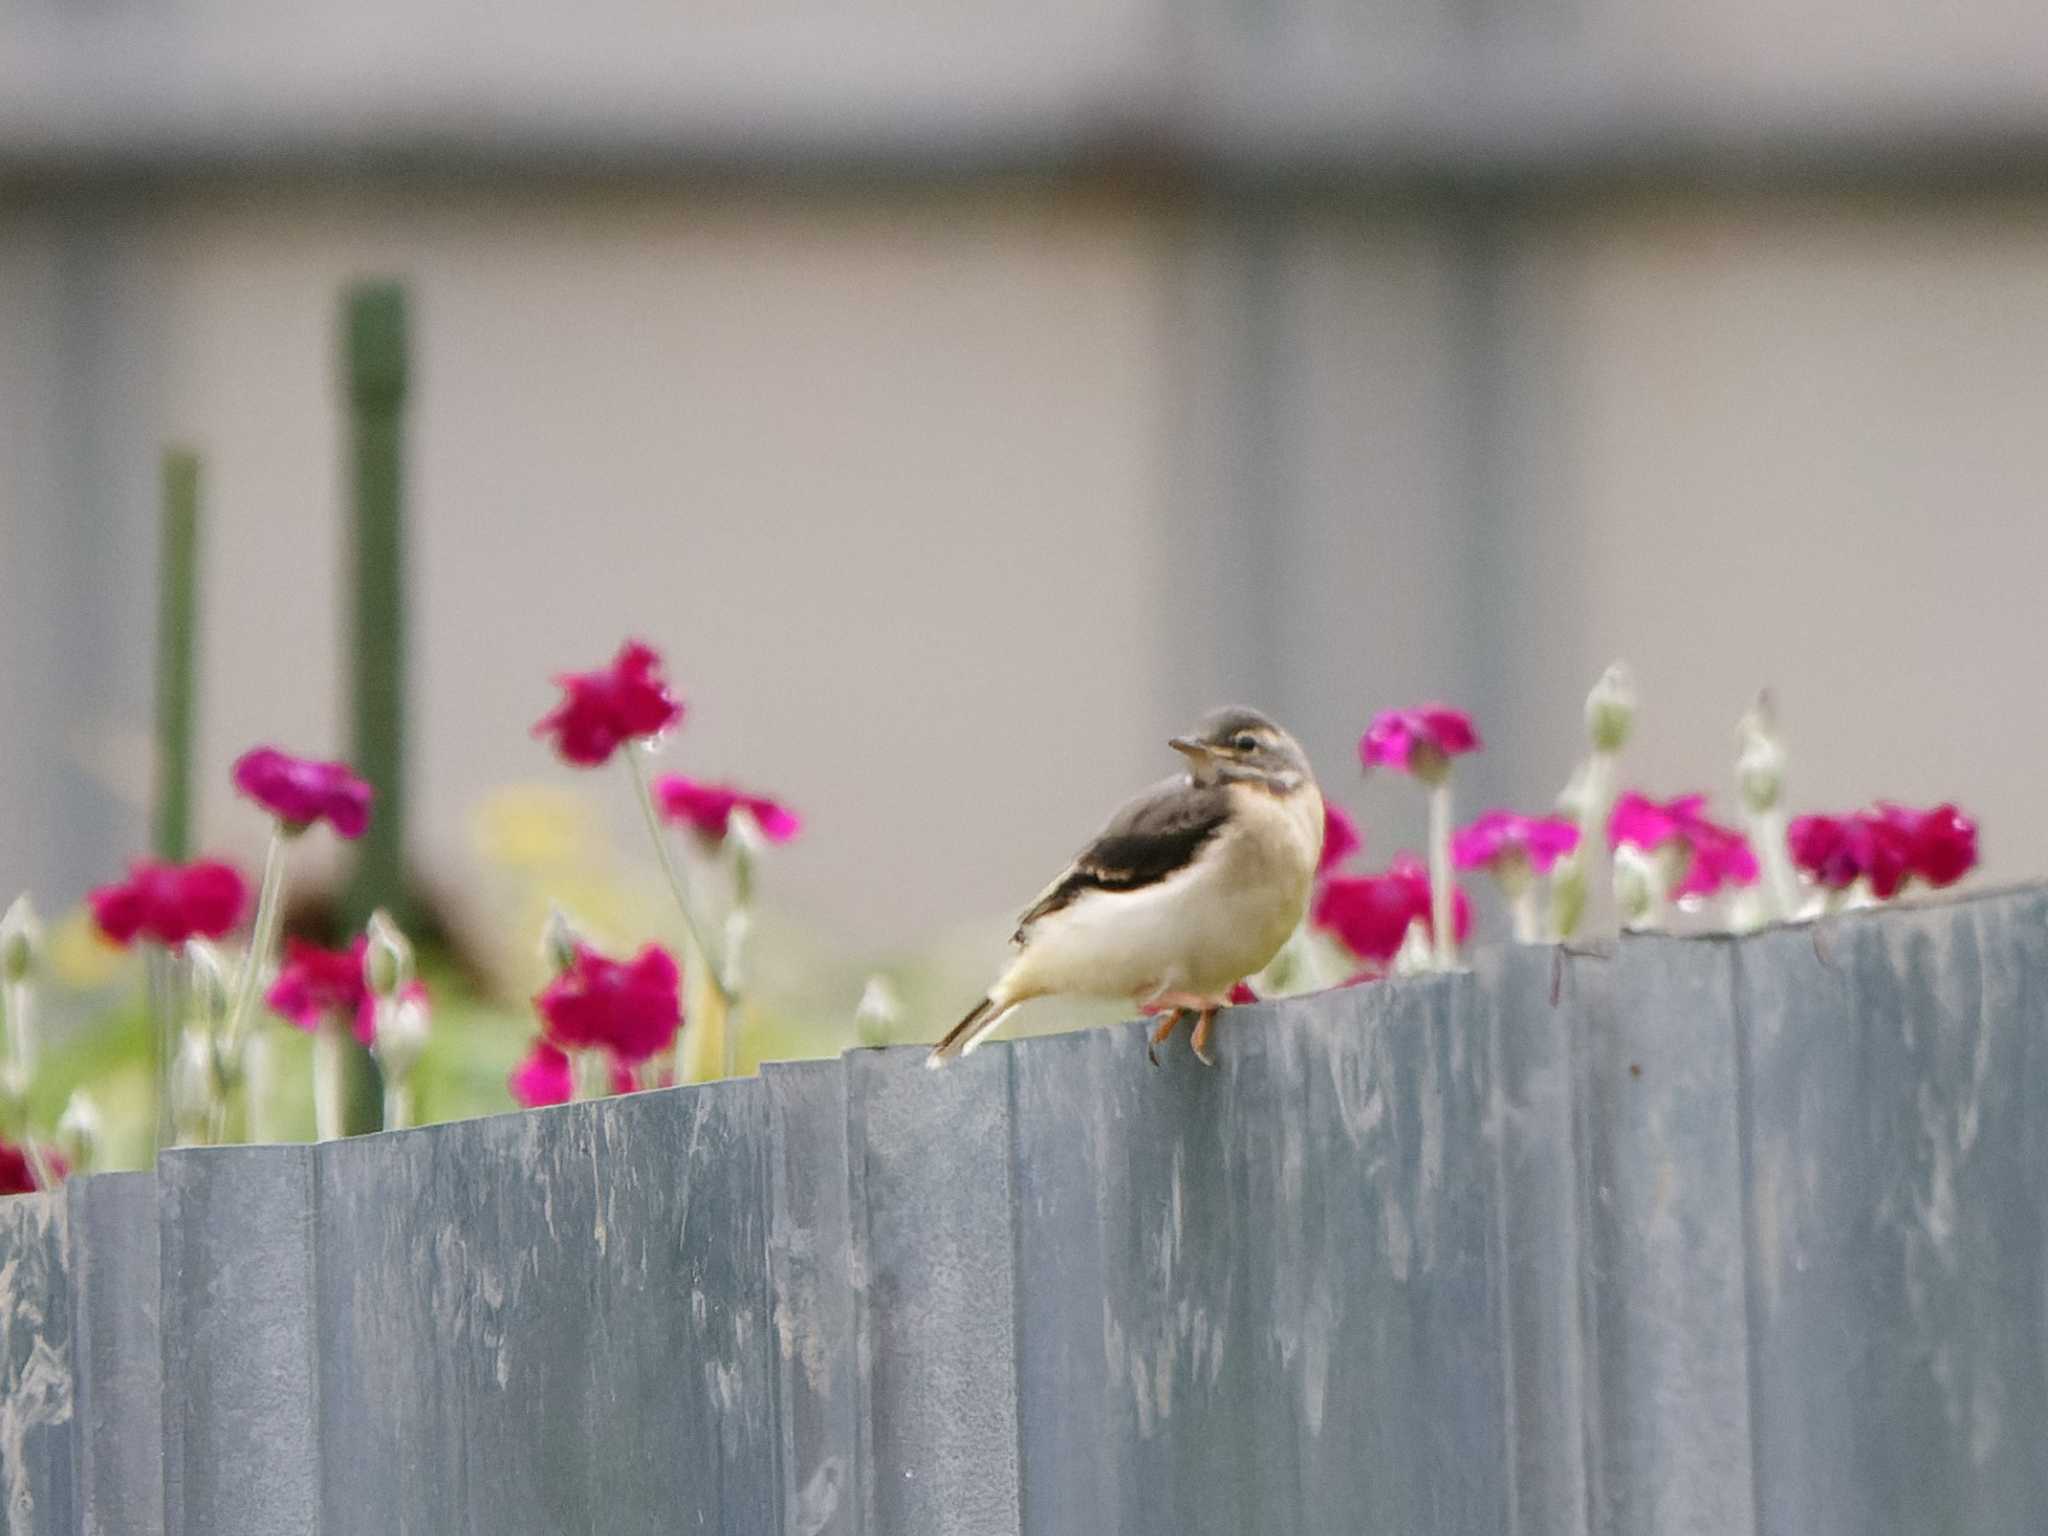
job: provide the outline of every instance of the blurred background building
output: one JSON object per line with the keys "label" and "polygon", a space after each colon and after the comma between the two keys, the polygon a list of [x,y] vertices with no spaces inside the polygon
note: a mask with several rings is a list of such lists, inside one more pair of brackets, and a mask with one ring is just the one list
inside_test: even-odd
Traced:
{"label": "blurred background building", "polygon": [[[496,785],[568,777],[527,734],[559,669],[597,665],[630,632],[661,645],[693,710],[674,761],[785,794],[810,820],[772,882],[784,912],[849,948],[904,948],[1017,907],[1121,795],[1171,766],[1163,738],[1208,703],[1253,701],[1298,730],[1384,860],[1417,831],[1407,786],[1359,783],[1353,744],[1370,711],[1439,695],[1473,709],[1490,743],[1465,795],[1547,806],[1577,751],[1579,698],[1606,661],[1628,657],[1646,699],[1633,776],[1656,792],[1729,786],[1735,718],[1760,684],[1778,691],[1800,808],[1953,796],[1981,815],[1994,879],[2043,874],[2041,587],[2048,568],[2048,12],[2031,3],[1629,4],[824,0],[476,7],[437,0],[278,8],[221,0],[5,0],[0,29],[0,878],[61,907],[142,844],[159,449],[189,441],[206,456],[200,844],[250,854],[261,828],[227,802],[226,764],[253,740],[339,751],[341,434],[334,324],[346,279],[388,273],[411,287],[417,355],[412,434],[416,857],[455,890],[476,877],[470,815]],[[620,784],[574,781],[610,814],[631,815]]]}

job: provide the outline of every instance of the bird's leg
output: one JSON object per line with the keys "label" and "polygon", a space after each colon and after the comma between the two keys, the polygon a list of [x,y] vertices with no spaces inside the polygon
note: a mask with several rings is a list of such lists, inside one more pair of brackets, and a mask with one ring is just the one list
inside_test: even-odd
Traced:
{"label": "bird's leg", "polygon": [[1165,1009],[1162,1021],[1150,1036],[1147,1047],[1148,1059],[1154,1067],[1159,1064],[1155,1049],[1170,1036],[1185,1011],[1177,1006]]}
{"label": "bird's leg", "polygon": [[1215,1059],[1209,1050],[1209,1041],[1217,1011],[1215,1005],[1199,1009],[1191,1040],[1191,1047],[1195,1056],[1207,1066],[1214,1067]]}
{"label": "bird's leg", "polygon": [[1184,1013],[1208,1006],[1207,1000],[1182,991],[1163,989],[1150,995],[1141,995],[1136,1001],[1140,1011],[1148,1015],[1161,1013],[1165,1016],[1148,1041],[1148,1058],[1157,1066],[1156,1047],[1168,1039]]}

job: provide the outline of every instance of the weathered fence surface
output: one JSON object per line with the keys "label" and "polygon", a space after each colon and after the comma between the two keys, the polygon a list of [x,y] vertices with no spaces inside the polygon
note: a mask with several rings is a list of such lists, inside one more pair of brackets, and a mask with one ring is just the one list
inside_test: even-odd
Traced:
{"label": "weathered fence surface", "polygon": [[1477,973],[1364,988],[1235,1013],[1220,1029],[1221,1064],[1146,1066],[1138,1025],[995,1047],[940,1075],[903,1049],[770,1069],[761,1078],[324,1145],[173,1152],[154,1174],[80,1179],[60,1194],[0,1202],[0,1482],[11,1532],[213,1536],[700,1532],[857,1536],[1400,1532],[1404,1536],[1908,1536],[2040,1532],[2048,1487],[2048,894],[2030,891],[1729,941],[1632,939],[1607,956],[1528,949],[1483,956]]}

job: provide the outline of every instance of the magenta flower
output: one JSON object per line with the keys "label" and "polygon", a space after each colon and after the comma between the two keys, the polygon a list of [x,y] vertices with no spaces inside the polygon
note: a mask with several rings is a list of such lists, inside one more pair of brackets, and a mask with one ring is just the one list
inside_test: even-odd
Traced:
{"label": "magenta flower", "polygon": [[1467,713],[1439,704],[1430,704],[1416,709],[1389,711],[1377,716],[1359,742],[1361,763],[1368,770],[1381,766],[1428,780],[1443,776],[1451,758],[1478,750],[1483,745]]}
{"label": "magenta flower", "polygon": [[[570,1102],[574,1096],[573,1069],[568,1055],[544,1037],[536,1037],[529,1054],[516,1065],[508,1077],[508,1090],[515,1101],[528,1109]],[[613,1058],[608,1065],[611,1093],[622,1094],[635,1092],[638,1086],[632,1068]]]}
{"label": "magenta flower", "polygon": [[[1384,874],[1356,876],[1337,875],[1326,878],[1315,898],[1310,919],[1315,926],[1333,934],[1360,958],[1384,967],[1393,960],[1415,921],[1431,927],[1431,888],[1426,868],[1413,854],[1401,853]],[[1454,892],[1455,934],[1461,944],[1469,936],[1472,919],[1470,903],[1461,888]]]}
{"label": "magenta flower", "polygon": [[1795,866],[1822,888],[1845,891],[1860,878],[1870,877],[1874,893],[1887,898],[1903,883],[1908,853],[1888,827],[1868,823],[1860,816],[1807,815],[1794,818],[1787,829],[1787,845]]}
{"label": "magenta flower", "polygon": [[1946,887],[1962,879],[1978,863],[1977,824],[1952,803],[1946,802],[1927,811],[1915,811],[1885,802],[1879,809],[1888,817],[1901,820],[1911,828],[1914,872],[1933,887]]}
{"label": "magenta flower", "polygon": [[1341,808],[1326,800],[1324,804],[1324,836],[1317,874],[1322,875],[1334,869],[1363,848],[1363,839],[1351,817]]}
{"label": "magenta flower", "polygon": [[660,673],[662,662],[658,653],[640,641],[627,641],[609,666],[592,672],[558,675],[554,680],[565,693],[560,704],[532,728],[535,736],[553,735],[556,750],[565,761],[580,766],[597,766],[607,762],[622,743],[655,736],[682,720],[684,707],[670,692]]}
{"label": "magenta flower", "polygon": [[1846,816],[1804,816],[1794,819],[1787,831],[1787,845],[1795,865],[1817,884],[1829,890],[1846,890],[1862,878],[1877,898],[1888,901],[1915,876],[1938,888],[1955,883],[1977,863],[1976,824],[1949,802],[1922,812],[1887,801]]}
{"label": "magenta flower", "polygon": [[795,813],[771,798],[748,794],[729,786],[702,783],[677,774],[658,779],[652,788],[663,815],[672,823],[689,827],[714,843],[726,837],[734,810],[743,809],[751,814],[769,843],[790,842],[801,831],[801,821]]}
{"label": "magenta flower", "polygon": [[1682,862],[1669,894],[1670,899],[1710,896],[1726,885],[1747,886],[1760,877],[1760,865],[1746,838],[1737,830],[1712,821],[1705,814],[1706,795],[1693,793],[1661,803],[1634,791],[1621,795],[1609,820],[1610,847],[1631,846],[1653,853],[1670,848]]}
{"label": "magenta flower", "polygon": [[508,1078],[508,1088],[513,1099],[523,1107],[534,1108],[565,1103],[573,1098],[573,1077],[569,1058],[561,1049],[543,1037],[536,1037],[528,1055],[515,1066]]}
{"label": "magenta flower", "polygon": [[[0,1138],[0,1196],[37,1193],[39,1186],[36,1180],[33,1161],[25,1147]],[[53,1148],[42,1148],[41,1155],[54,1180],[62,1180],[69,1172],[65,1159]]]}
{"label": "magenta flower", "polygon": [[682,1024],[679,990],[681,977],[676,961],[659,945],[649,944],[632,961],[614,961],[585,945],[577,945],[571,964],[535,998],[548,1038],[566,1050],[607,1049],[620,1062],[634,1066],[669,1047]]}
{"label": "magenta flower", "polygon": [[98,887],[87,895],[96,925],[110,942],[125,948],[141,937],[166,947],[178,947],[194,936],[217,940],[238,925],[247,902],[247,883],[232,865],[216,860],[199,860],[183,866],[147,859],[131,862],[127,881]]}
{"label": "magenta flower", "polygon": [[324,819],[343,839],[358,839],[368,827],[373,789],[344,763],[297,758],[272,747],[259,747],[244,754],[233,766],[233,782],[239,791],[271,812],[285,826],[298,831]]}
{"label": "magenta flower", "polygon": [[1246,981],[1240,980],[1234,984],[1227,996],[1227,1003],[1232,1006],[1252,1004],[1259,1001],[1256,993]]}
{"label": "magenta flower", "polygon": [[1452,853],[1456,867],[1462,870],[1485,869],[1495,872],[1502,861],[1519,855],[1537,875],[1547,874],[1560,858],[1576,850],[1580,835],[1577,825],[1561,817],[1528,817],[1501,808],[1484,813],[1455,834]]}
{"label": "magenta flower", "polygon": [[374,1002],[364,980],[363,961],[368,939],[360,935],[348,950],[331,950],[296,939],[288,939],[284,961],[265,999],[270,1008],[302,1031],[315,1034],[329,1016],[347,1016],[357,1039],[367,1046],[373,1042]]}

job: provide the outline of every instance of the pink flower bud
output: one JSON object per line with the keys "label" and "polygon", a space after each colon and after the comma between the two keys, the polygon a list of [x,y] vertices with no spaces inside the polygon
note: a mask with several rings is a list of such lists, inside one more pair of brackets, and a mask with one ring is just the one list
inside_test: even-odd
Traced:
{"label": "pink flower bud", "polygon": [[1577,825],[1561,817],[1529,817],[1504,809],[1488,811],[1458,831],[1453,840],[1453,861],[1459,870],[1484,869],[1498,874],[1503,861],[1519,858],[1537,875],[1547,874],[1559,859],[1576,849],[1580,835]]}
{"label": "pink flower bud", "polygon": [[1441,704],[1430,704],[1414,709],[1391,711],[1378,715],[1359,742],[1360,761],[1368,771],[1379,766],[1407,773],[1429,784],[1438,781],[1448,770],[1450,759],[1479,750],[1483,746],[1468,714]]}
{"label": "pink flower bud", "polygon": [[574,1086],[570,1060],[564,1051],[544,1038],[536,1038],[528,1055],[515,1066],[508,1079],[508,1088],[514,1100],[524,1107],[533,1108],[570,1102],[573,1096]]}
{"label": "pink flower bud", "polygon": [[204,859],[183,866],[146,859],[131,863],[127,881],[95,888],[87,896],[98,929],[110,942],[125,948],[139,938],[167,947],[177,947],[192,938],[219,939],[237,926],[247,905],[248,889],[243,876],[229,863]]}
{"label": "pink flower bud", "polygon": [[325,820],[342,839],[360,838],[368,826],[373,795],[372,787],[341,762],[297,758],[272,747],[259,747],[244,754],[233,766],[233,782],[240,792],[266,809],[288,828],[298,830]]}
{"label": "pink flower bud", "polygon": [[[1419,921],[1427,930],[1431,925],[1431,887],[1425,866],[1411,853],[1401,853],[1384,874],[1328,877],[1318,892],[1310,914],[1313,925],[1335,936],[1357,957],[1384,966],[1398,953],[1412,925]],[[1469,936],[1472,920],[1470,902],[1460,888],[1454,895],[1454,929],[1460,944]]]}
{"label": "pink flower bud", "polygon": [[681,720],[685,707],[673,697],[660,674],[662,662],[658,653],[640,641],[628,641],[607,668],[589,672],[559,675],[555,680],[565,694],[560,704],[533,727],[536,736],[553,736],[556,750],[565,761],[578,766],[596,766],[607,762],[623,743],[655,737]]}
{"label": "pink flower bud", "polygon": [[735,809],[750,813],[767,841],[778,844],[790,842],[801,830],[800,817],[772,798],[749,794],[729,786],[700,782],[681,775],[667,775],[654,782],[653,791],[662,815],[671,823],[688,827],[712,842],[722,841],[727,835]]}
{"label": "pink flower bud", "polygon": [[1341,807],[1324,800],[1324,837],[1317,871],[1319,875],[1333,870],[1363,848],[1363,839],[1351,817]]}
{"label": "pink flower bud", "polygon": [[621,1062],[632,1065],[646,1060],[670,1046],[681,1027],[680,968],[665,949],[650,943],[632,961],[613,961],[586,945],[577,947],[572,964],[534,999],[549,1039],[566,1050],[607,1049]]}
{"label": "pink flower bud", "polygon": [[1661,803],[1634,791],[1619,798],[1609,821],[1609,839],[1611,848],[1634,847],[1646,853],[1662,853],[1673,858],[1677,875],[1667,895],[1673,900],[1709,896],[1725,887],[1755,884],[1761,873],[1757,857],[1742,832],[1710,820],[1705,813],[1706,795],[1693,793]]}

